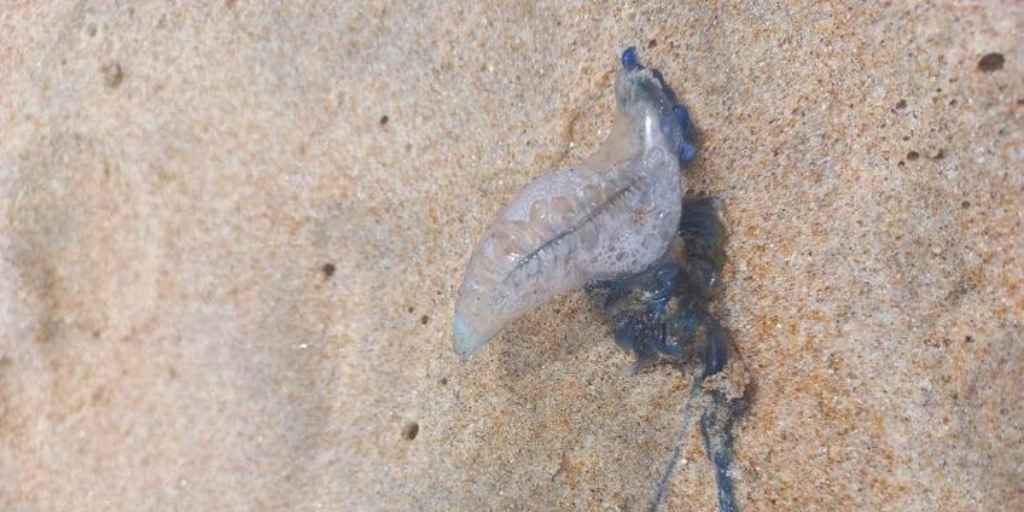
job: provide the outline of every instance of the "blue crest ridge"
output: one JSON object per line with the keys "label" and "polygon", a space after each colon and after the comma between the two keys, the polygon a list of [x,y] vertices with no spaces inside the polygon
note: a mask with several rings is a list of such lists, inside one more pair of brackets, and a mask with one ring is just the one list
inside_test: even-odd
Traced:
{"label": "blue crest ridge", "polygon": [[634,70],[641,67],[638,60],[636,48],[635,46],[630,46],[623,51],[620,60],[623,67],[627,70]]}
{"label": "blue crest ridge", "polygon": [[[695,159],[698,151],[697,146],[697,133],[692,121],[688,108],[680,102],[676,93],[667,83],[662,73],[657,68],[649,68],[650,72],[657,82],[661,91],[670,104],[675,122],[665,124],[663,128],[667,134],[681,139],[676,150],[676,155],[681,165],[685,165]],[[620,58],[621,64],[626,71],[636,71],[645,69],[640,62],[635,46],[630,46],[623,51]]]}

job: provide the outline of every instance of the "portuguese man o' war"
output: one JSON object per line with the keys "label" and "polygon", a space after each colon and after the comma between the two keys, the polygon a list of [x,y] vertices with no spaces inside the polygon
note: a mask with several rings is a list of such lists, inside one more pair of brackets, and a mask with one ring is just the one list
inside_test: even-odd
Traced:
{"label": "portuguese man o' war", "polygon": [[648,511],[659,510],[679,461],[694,409],[701,409],[700,428],[708,458],[714,468],[719,512],[738,512],[730,470],[735,424],[743,415],[749,402],[743,365],[730,355],[731,341],[728,333],[711,312],[709,308],[719,294],[720,276],[725,259],[724,246],[725,230],[717,213],[717,200],[704,197],[684,197],[676,238],[671,249],[647,270],[638,274],[586,285],[585,289],[592,300],[610,318],[616,343],[634,353],[641,364],[664,362],[694,375],[693,383],[684,403],[680,428],[674,440],[672,453],[657,485]]}
{"label": "portuguese man o' war", "polygon": [[673,450],[656,488],[648,510],[659,511],[679,461],[695,404],[703,404],[699,423],[707,455],[714,469],[718,512],[738,512],[730,470],[735,422],[742,416],[750,400],[742,365],[734,362],[729,334],[709,310],[719,292],[724,255],[725,229],[718,215],[718,201],[704,197],[684,197],[680,169],[696,157],[696,133],[686,108],[680,104],[657,70],[641,67],[632,47],[621,55],[622,70],[615,83],[617,115],[611,135],[595,153],[582,162],[533,181],[511,201],[485,233],[471,258],[456,300],[453,349],[462,356],[472,355],[514,320],[556,296],[582,287],[611,322],[615,342],[634,353],[640,364],[665,362],[695,377],[683,407],[681,426],[673,442]]}
{"label": "portuguese man o' war", "polygon": [[697,150],[688,114],[656,71],[641,66],[632,47],[622,54],[622,70],[615,82],[617,116],[611,135],[595,153],[584,161],[534,180],[510,202],[486,231],[472,255],[458,293],[454,322],[454,351],[466,357],[476,352],[512,321],[554,297],[592,282],[644,271],[665,253],[676,233],[681,211],[682,189],[680,166],[693,159]]}

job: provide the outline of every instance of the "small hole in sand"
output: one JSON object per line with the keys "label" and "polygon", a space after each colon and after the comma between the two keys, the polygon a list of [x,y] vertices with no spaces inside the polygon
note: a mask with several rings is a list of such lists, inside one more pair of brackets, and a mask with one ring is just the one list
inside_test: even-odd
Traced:
{"label": "small hole in sand", "polygon": [[991,72],[1003,69],[1005,59],[1003,55],[999,53],[989,53],[980,59],[977,66],[980,71],[987,72]]}
{"label": "small hole in sand", "polygon": [[403,428],[402,433],[403,438],[410,441],[414,440],[417,436],[419,432],[419,424],[415,422],[411,422]]}
{"label": "small hole in sand", "polygon": [[325,278],[328,279],[334,275],[336,271],[336,266],[332,263],[325,263],[322,267],[322,272]]}

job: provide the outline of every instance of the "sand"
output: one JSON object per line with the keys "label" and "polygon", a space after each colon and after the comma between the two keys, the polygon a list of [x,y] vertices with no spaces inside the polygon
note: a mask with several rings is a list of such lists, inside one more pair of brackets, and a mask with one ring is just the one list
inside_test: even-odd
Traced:
{"label": "sand", "polygon": [[[691,380],[667,365],[638,373],[582,293],[569,294],[522,319],[470,360],[461,360],[450,348],[453,297],[472,248],[500,206],[532,179],[585,157],[607,136],[613,115],[612,82],[622,48],[636,44],[643,61],[660,69],[690,108],[701,133],[700,156],[686,178],[688,191],[719,196],[730,235],[721,318],[735,340],[752,391],[749,410],[737,425],[732,475],[742,510],[1024,510],[1024,80],[1024,9],[1018,1],[762,6],[744,3],[487,4],[471,7],[329,2],[276,7],[259,3],[22,3],[0,8],[0,510],[643,510],[671,449]],[[715,510],[715,485],[697,428],[688,434],[662,510]]]}

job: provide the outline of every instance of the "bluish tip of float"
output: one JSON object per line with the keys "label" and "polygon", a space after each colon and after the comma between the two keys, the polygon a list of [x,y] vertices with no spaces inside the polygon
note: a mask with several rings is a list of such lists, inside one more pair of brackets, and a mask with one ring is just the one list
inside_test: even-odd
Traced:
{"label": "bluish tip of float", "polygon": [[452,349],[461,357],[467,358],[475,353],[485,344],[487,340],[482,338],[475,330],[470,327],[464,318],[460,315],[456,314],[454,318],[453,339]]}
{"label": "bluish tip of float", "polygon": [[635,46],[630,46],[624,50],[620,58],[623,68],[627,70],[634,70],[640,68],[640,64],[638,60],[636,48]]}

